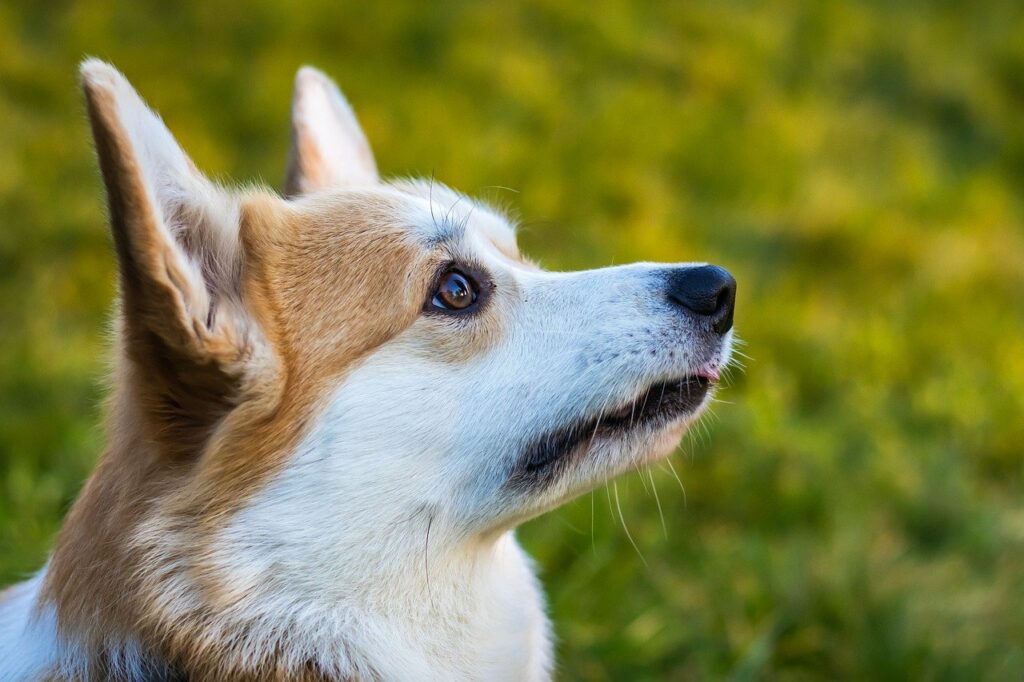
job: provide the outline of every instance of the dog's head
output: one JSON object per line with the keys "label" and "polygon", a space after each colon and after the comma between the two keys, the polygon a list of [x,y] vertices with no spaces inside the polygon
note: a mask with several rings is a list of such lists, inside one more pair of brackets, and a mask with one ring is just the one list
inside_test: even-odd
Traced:
{"label": "dog's head", "polygon": [[[168,537],[189,536],[192,549],[165,571],[201,581],[221,571],[233,572],[238,591],[273,580],[284,571],[296,585],[317,580],[323,566],[356,568],[377,547],[396,555],[422,546],[425,523],[431,544],[453,547],[495,534],[670,451],[708,403],[730,351],[735,282],[724,269],[704,264],[639,264],[569,273],[546,272],[519,254],[513,225],[497,211],[432,181],[382,182],[357,121],[334,84],[313,69],[300,70],[293,107],[292,144],[285,199],[266,191],[227,192],[204,178],[118,72],[97,61],[83,66],[85,90],[108,196],[121,276],[121,342],[125,354],[113,431],[126,453],[108,457],[91,485],[97,508],[124,495],[133,500],[127,522],[133,546],[166,557]],[[184,598],[165,584],[159,600]]]}

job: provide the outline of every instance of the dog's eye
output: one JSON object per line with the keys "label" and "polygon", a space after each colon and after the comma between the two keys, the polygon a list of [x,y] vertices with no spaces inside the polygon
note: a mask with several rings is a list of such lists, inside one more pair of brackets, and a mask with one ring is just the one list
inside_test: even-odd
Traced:
{"label": "dog's eye", "polygon": [[431,302],[434,307],[444,310],[465,310],[476,302],[478,295],[476,284],[467,276],[457,270],[451,270],[443,275]]}

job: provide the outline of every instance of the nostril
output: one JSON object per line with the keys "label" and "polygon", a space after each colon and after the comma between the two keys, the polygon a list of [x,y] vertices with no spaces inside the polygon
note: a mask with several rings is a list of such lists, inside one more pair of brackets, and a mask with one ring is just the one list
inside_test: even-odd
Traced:
{"label": "nostril", "polygon": [[724,289],[719,293],[716,302],[715,309],[715,313],[719,312],[729,305],[729,300],[730,296],[728,290]]}
{"label": "nostril", "polygon": [[670,273],[668,279],[668,296],[672,301],[695,314],[708,318],[714,331],[719,334],[724,334],[732,327],[735,299],[736,281],[728,271],[718,266],[708,265],[676,269]]}
{"label": "nostril", "polygon": [[733,286],[721,292],[718,298],[718,303],[715,311],[712,316],[712,326],[715,332],[721,335],[726,333],[731,329],[733,322],[734,303],[735,291],[735,284]]}

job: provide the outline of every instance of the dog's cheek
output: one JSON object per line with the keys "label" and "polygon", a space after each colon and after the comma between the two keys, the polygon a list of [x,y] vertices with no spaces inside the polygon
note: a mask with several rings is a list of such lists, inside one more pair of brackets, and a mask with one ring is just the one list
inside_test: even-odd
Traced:
{"label": "dog's cheek", "polygon": [[456,316],[447,317],[442,314],[432,314],[421,319],[411,331],[412,340],[422,354],[431,360],[454,364],[467,364],[482,357],[499,346],[505,337],[506,329],[499,315],[495,315],[493,310],[486,310],[477,315],[460,317]]}

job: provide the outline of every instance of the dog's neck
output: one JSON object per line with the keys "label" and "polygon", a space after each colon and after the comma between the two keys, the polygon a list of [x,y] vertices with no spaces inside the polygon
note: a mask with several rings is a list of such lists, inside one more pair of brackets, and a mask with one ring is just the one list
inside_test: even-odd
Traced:
{"label": "dog's neck", "polygon": [[[381,505],[370,526],[350,529],[344,546],[328,538],[303,536],[272,504],[243,511],[214,534],[196,534],[189,518],[163,513],[146,513],[143,500],[182,474],[163,464],[144,434],[131,429],[139,420],[129,391],[118,394],[113,411],[114,426],[106,455],[69,515],[45,577],[41,603],[54,613],[62,667],[80,679],[103,678],[112,667],[150,679],[159,670],[165,678],[270,679],[545,679],[551,664],[548,625],[540,592],[528,560],[509,532],[484,540],[452,542],[432,523],[429,511],[387,519],[388,505]],[[314,507],[330,504],[316,489],[304,491],[300,503]],[[299,539],[302,557],[284,543]],[[250,529],[255,527],[264,535],[254,542]]]}
{"label": "dog's neck", "polygon": [[[357,679],[443,679],[546,680],[551,663],[548,627],[537,587],[525,557],[510,533],[469,556],[422,568],[421,579],[397,581],[385,577],[376,585],[365,585],[348,599],[315,600],[312,595],[284,594],[270,585],[248,592],[242,601],[203,622],[199,611],[164,615],[181,619],[185,637],[206,642],[185,658],[162,644],[149,644],[155,633],[122,632],[87,645],[63,634],[61,667],[74,679],[106,679],[115,669],[122,679],[270,679],[319,681]],[[181,593],[181,607],[187,609],[187,594]],[[175,590],[173,581],[165,589]]]}

